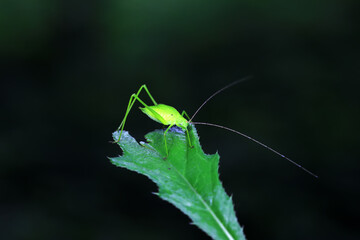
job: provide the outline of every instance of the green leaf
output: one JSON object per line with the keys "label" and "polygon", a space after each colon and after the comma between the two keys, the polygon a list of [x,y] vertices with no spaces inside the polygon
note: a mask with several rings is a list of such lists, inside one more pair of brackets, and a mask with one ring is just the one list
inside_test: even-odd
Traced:
{"label": "green leaf", "polygon": [[[227,195],[220,181],[218,172],[219,154],[206,155],[201,148],[196,130],[194,126],[190,123],[188,129],[193,148],[189,147],[188,141],[185,133],[178,128],[174,127],[168,131],[166,137],[169,151],[169,155],[167,158],[164,143],[164,130],[156,130],[146,135],[147,143],[141,142],[140,144],[124,130],[121,139],[118,143],[123,151],[123,155],[115,158],[110,158],[111,162],[116,166],[123,167],[147,176],[159,186],[159,197],[173,204],[183,212],[189,216],[196,225],[214,239],[224,239],[228,240],[239,239],[245,240],[245,237],[236,217],[231,197]],[[114,141],[118,140],[119,135],[119,131],[115,131],[113,134]]]}

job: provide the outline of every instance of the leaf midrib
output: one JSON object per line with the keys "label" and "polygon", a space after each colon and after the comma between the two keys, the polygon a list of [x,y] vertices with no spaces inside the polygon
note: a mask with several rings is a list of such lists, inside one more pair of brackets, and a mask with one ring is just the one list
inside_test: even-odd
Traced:
{"label": "leaf midrib", "polygon": [[176,170],[177,173],[184,181],[194,193],[205,207],[210,214],[214,219],[216,223],[217,223],[229,240],[234,240],[234,238],[226,228],[224,225],[212,210],[210,207],[202,197],[191,184],[184,175],[181,174],[176,167],[169,162],[168,163],[172,168]]}

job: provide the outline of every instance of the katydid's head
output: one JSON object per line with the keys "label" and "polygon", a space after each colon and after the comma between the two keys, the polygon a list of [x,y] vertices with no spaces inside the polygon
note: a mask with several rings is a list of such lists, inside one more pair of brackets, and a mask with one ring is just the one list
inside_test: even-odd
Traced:
{"label": "katydid's head", "polygon": [[181,117],[176,125],[181,128],[185,131],[187,131],[187,129],[189,122],[183,117]]}

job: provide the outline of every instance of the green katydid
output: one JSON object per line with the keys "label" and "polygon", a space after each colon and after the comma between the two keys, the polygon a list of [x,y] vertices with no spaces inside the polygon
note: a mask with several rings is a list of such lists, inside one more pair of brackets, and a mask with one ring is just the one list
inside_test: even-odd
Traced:
{"label": "green katydid", "polygon": [[[282,154],[268,146],[253,138],[245,134],[227,127],[215,124],[202,122],[193,122],[192,120],[202,107],[211,99],[216,95],[228,88],[229,88],[238,83],[246,80],[252,77],[245,77],[245,78],[235,81],[217,91],[204,101],[190,119],[189,115],[183,110],[181,114],[173,107],[168,105],[162,104],[158,104],[154,99],[150,93],[146,85],[144,84],[140,87],[136,94],[134,93],[131,95],[125,115],[120,125],[117,130],[120,131],[119,137],[116,142],[120,141],[125,124],[126,120],[131,109],[136,101],[137,101],[144,106],[139,108],[149,117],[153,120],[162,124],[168,126],[164,133],[164,142],[166,153],[165,160],[169,154],[167,145],[166,136],[167,133],[171,127],[176,126],[182,129],[186,133],[190,148],[192,147],[188,131],[188,124],[202,125],[206,125],[221,128],[233,132],[242,136],[258,144],[280,156],[308,173],[313,176],[317,178],[318,176],[313,173],[294,161]],[[149,106],[143,101],[139,97],[139,95],[143,89],[145,90],[151,100],[153,104]],[[188,120],[185,118],[186,116]]]}

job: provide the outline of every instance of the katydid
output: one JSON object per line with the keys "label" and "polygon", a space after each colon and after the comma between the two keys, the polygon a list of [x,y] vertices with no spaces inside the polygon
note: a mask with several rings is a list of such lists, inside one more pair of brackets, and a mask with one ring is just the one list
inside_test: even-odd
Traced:
{"label": "katydid", "polygon": [[[120,141],[125,124],[126,120],[131,109],[136,101],[137,101],[144,106],[139,108],[149,117],[153,120],[162,124],[168,126],[164,133],[164,142],[166,154],[165,160],[168,157],[169,153],[167,145],[166,136],[167,133],[171,127],[176,126],[180,128],[186,133],[188,142],[190,147],[193,147],[190,140],[188,129],[188,125],[191,123],[195,125],[206,125],[221,128],[233,132],[246,138],[260,145],[285,159],[303,170],[313,176],[317,178],[318,176],[313,173],[294,161],[282,154],[257,140],[247,135],[233,129],[219,125],[210,123],[200,122],[193,122],[192,120],[202,107],[211,99],[218,94],[226,89],[231,87],[236,84],[251,78],[251,76],[249,76],[231,83],[217,91],[204,101],[191,118],[188,115],[184,110],[181,114],[173,107],[168,105],[162,104],[158,104],[153,98],[145,84],[142,85],[137,92],[131,95],[125,115],[120,125],[117,130],[120,131],[119,137],[116,142]],[[147,105],[144,101],[139,98],[139,95],[143,89],[144,89],[147,94],[152,101],[153,105]],[[187,116],[188,120],[185,118]]]}

